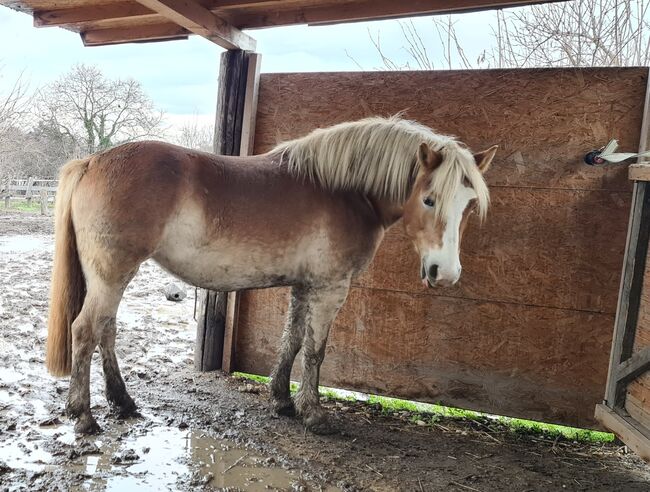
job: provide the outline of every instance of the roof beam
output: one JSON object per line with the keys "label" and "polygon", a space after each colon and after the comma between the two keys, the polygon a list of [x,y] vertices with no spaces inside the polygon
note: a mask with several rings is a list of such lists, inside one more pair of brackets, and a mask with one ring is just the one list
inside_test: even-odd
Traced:
{"label": "roof beam", "polygon": [[229,49],[255,50],[256,42],[253,38],[244,33],[194,0],[137,0],[138,3],[156,12],[193,33],[206,38],[224,48]]}
{"label": "roof beam", "polygon": [[[90,23],[100,21],[123,19],[155,14],[152,10],[138,3],[126,0],[104,5],[89,5],[51,10],[35,10],[33,14],[35,27],[66,26],[81,23]],[[216,7],[213,0],[197,0],[204,8],[229,10],[235,8],[258,6],[262,6],[270,4],[279,4],[279,0],[221,0]]]}
{"label": "roof beam", "polygon": [[189,32],[184,28],[173,23],[166,23],[124,28],[115,28],[92,30],[86,31],[81,33],[81,37],[85,46],[99,46],[133,42],[164,41],[169,40],[184,39],[188,38]]}
{"label": "roof beam", "polygon": [[33,11],[34,27],[60,26],[78,23],[83,23],[109,19],[119,19],[137,16],[156,14],[153,11],[137,3],[130,1],[126,1],[105,5],[89,5],[72,8],[52,10]]}

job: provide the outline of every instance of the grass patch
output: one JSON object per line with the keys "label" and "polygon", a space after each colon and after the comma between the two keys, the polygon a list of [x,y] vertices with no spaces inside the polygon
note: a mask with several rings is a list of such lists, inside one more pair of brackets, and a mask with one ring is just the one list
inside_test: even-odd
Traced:
{"label": "grass patch", "polygon": [[[613,442],[615,438],[614,434],[553,424],[549,424],[522,419],[491,415],[463,409],[435,404],[422,403],[395,398],[364,394],[323,387],[319,387],[319,393],[328,400],[339,401],[357,401],[381,407],[381,414],[388,415],[401,412],[410,412],[409,420],[414,423],[421,421],[430,426],[445,420],[472,421],[478,421],[490,427],[498,426],[516,434],[527,435],[537,435],[553,439],[561,438],[572,441],[595,444]],[[232,375],[238,378],[247,379],[266,384],[271,380],[267,377],[237,372]],[[295,393],[298,387],[298,383],[291,383],[291,392]]]}
{"label": "grass patch", "polygon": [[[30,213],[40,213],[41,209],[40,202],[35,200],[30,203],[23,199],[18,200],[10,200],[8,209],[4,207],[4,199],[1,203],[2,210]],[[48,210],[53,210],[53,203],[48,203]]]}

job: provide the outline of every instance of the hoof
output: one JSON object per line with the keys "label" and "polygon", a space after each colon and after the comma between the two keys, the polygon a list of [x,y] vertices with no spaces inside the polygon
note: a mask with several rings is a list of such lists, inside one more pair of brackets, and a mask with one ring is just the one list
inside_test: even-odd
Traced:
{"label": "hoof", "polygon": [[94,418],[89,414],[83,414],[77,421],[74,427],[75,434],[91,435],[89,434],[97,434],[101,432],[101,429]]}
{"label": "hoof", "polygon": [[296,414],[296,409],[294,404],[292,400],[288,399],[289,400],[275,400],[273,403],[273,409],[274,413],[281,416],[294,417]]}
{"label": "hoof", "polygon": [[330,435],[336,433],[337,431],[336,427],[331,423],[324,412],[318,412],[307,417],[306,415],[303,419],[303,422],[308,431],[318,435]]}
{"label": "hoof", "polygon": [[120,419],[126,419],[136,417],[142,417],[141,413],[138,410],[137,406],[133,400],[129,399],[130,400],[120,405],[111,405],[111,414]]}

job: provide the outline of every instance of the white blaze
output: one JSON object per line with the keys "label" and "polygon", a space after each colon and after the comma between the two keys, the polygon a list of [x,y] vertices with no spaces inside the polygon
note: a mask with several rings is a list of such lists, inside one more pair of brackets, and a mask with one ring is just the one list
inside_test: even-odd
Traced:
{"label": "white blaze", "polygon": [[[461,184],[455,196],[446,213],[446,224],[442,239],[442,245],[438,248],[430,248],[424,252],[422,260],[426,270],[426,274],[432,285],[437,281],[442,284],[449,285],[456,283],[460,277],[461,272],[460,253],[460,226],[464,211],[471,200],[476,198],[476,194],[472,188]],[[433,278],[429,277],[430,270],[433,265],[437,265],[437,277]]]}

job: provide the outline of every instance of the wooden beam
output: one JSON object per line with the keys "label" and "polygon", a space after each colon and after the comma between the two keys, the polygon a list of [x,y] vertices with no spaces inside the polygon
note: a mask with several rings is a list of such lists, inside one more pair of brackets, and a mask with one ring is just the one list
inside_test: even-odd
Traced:
{"label": "wooden beam", "polygon": [[[252,155],[253,151],[259,87],[261,60],[261,54],[252,53],[247,55],[248,61],[243,111],[241,125],[239,153],[240,156]],[[225,372],[232,373],[235,368],[237,329],[239,317],[240,292],[229,292],[228,296],[224,336],[222,368]]]}
{"label": "wooden beam", "polygon": [[137,27],[103,29],[87,31],[81,33],[81,37],[85,46],[98,46],[134,42],[164,41],[168,40],[187,39],[189,34],[187,30],[180,26],[170,23],[156,24]]}
{"label": "wooden beam", "polygon": [[[221,55],[214,147],[215,153],[225,155],[239,155],[250,150],[251,132],[250,126],[254,125],[257,97],[257,81],[259,77],[259,55],[241,50],[229,50]],[[195,368],[200,371],[208,371],[220,369],[230,372],[234,366],[234,352],[238,311],[238,298],[236,293],[220,292],[201,290],[201,298],[205,299],[204,306],[198,316],[197,337],[195,352]],[[246,135],[244,140],[241,135]]]}
{"label": "wooden beam", "polygon": [[645,349],[635,353],[629,358],[620,364],[616,372],[616,378],[619,384],[624,384],[633,380],[645,372],[650,368],[650,347],[646,347]]}
{"label": "wooden beam", "polygon": [[564,0],[550,0],[545,2],[538,0],[513,0],[509,1],[489,0],[467,0],[463,1],[451,0],[362,0],[352,2],[340,3],[335,5],[323,2],[310,6],[295,5],[288,3],[275,9],[253,9],[237,11],[233,9],[229,17],[232,23],[242,29],[301,24],[318,25],[427,15],[431,15],[439,13],[453,13],[470,12],[497,8],[563,1]]}
{"label": "wooden beam", "polygon": [[[618,377],[619,367],[632,356],[638,318],[650,233],[650,182],[635,180],[634,184],[622,272],[617,307],[604,404],[615,410],[624,407],[627,381],[621,381]],[[650,144],[650,68],[646,73],[646,89],[643,118],[640,132],[638,153],[645,152]]]}
{"label": "wooden beam", "polygon": [[595,416],[596,420],[600,422],[608,429],[617,435],[630,449],[647,462],[650,462],[650,440],[646,434],[637,426],[633,419],[626,417],[615,412],[603,404],[596,405]]}
{"label": "wooden beam", "polygon": [[644,164],[633,164],[629,166],[628,173],[630,180],[641,181],[650,181],[650,164]]}
{"label": "wooden beam", "polygon": [[154,14],[154,12],[142,5],[129,1],[114,3],[106,5],[88,5],[72,8],[63,9],[34,11],[33,15],[34,27],[63,26],[80,23],[87,23],[110,19],[120,19]]}
{"label": "wooden beam", "polygon": [[156,12],[193,33],[206,38],[226,49],[254,50],[256,46],[256,41],[194,0],[136,0],[142,5]]}

